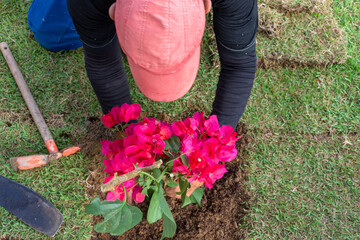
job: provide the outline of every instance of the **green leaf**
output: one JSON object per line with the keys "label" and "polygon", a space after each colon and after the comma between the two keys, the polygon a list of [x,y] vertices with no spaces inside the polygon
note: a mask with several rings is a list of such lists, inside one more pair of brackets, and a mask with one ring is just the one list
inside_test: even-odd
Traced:
{"label": "green leaf", "polygon": [[170,138],[164,141],[165,143],[164,153],[168,155],[169,156],[167,153],[167,150],[172,156],[169,157],[171,157],[175,156],[179,151],[180,145],[181,145],[179,137],[175,135],[172,135]]}
{"label": "green leaf", "polygon": [[150,200],[154,192],[157,191],[158,187],[156,185],[152,185],[148,190],[147,195],[149,199]]}
{"label": "green leaf", "polygon": [[153,180],[149,177],[144,174],[140,174],[139,181],[139,187],[140,185],[143,189],[141,193],[143,194],[147,194],[148,196],[148,192],[151,187],[151,185],[153,182]]}
{"label": "green leaf", "polygon": [[173,161],[171,159],[171,161],[168,165],[167,163],[167,168],[169,169],[173,169]]}
{"label": "green leaf", "polygon": [[181,207],[182,208],[192,203],[198,204],[200,208],[201,206],[201,200],[203,196],[203,192],[204,192],[202,188],[200,187],[198,187],[192,194],[190,197],[185,196],[183,203]]}
{"label": "green leaf", "polygon": [[[144,187],[148,187],[152,184],[153,180],[145,175],[146,174],[141,174],[140,172],[140,176],[138,181],[139,185],[140,186]],[[145,176],[147,177],[144,177]]]}
{"label": "green leaf", "polygon": [[170,238],[173,237],[176,231],[176,223],[174,219],[170,209],[166,200],[163,194],[165,192],[164,191],[161,187],[159,197],[159,202],[162,213],[163,221],[163,233],[161,239],[165,238],[166,237]]}
{"label": "green leaf", "polygon": [[178,186],[178,183],[170,179],[167,185],[167,186],[171,187],[175,187]]}
{"label": "green leaf", "polygon": [[194,203],[198,204],[199,206],[200,208],[201,206],[201,202],[203,195],[204,192],[203,188],[199,187],[192,193],[192,195],[190,197],[191,202]]}
{"label": "green leaf", "polygon": [[161,174],[161,173],[160,169],[156,168],[152,170],[153,174],[153,176],[156,180]]}
{"label": "green leaf", "polygon": [[182,161],[182,162],[185,166],[190,167],[189,162],[189,160],[187,156],[185,155],[181,155],[181,157],[180,157]]}
{"label": "green leaf", "polygon": [[142,185],[145,184],[145,175],[141,174],[140,173],[138,180],[140,186],[144,186]]}
{"label": "green leaf", "polygon": [[165,238],[165,237],[170,238],[172,238],[176,232],[176,228],[177,228],[176,224],[173,218],[171,219],[169,219],[164,213],[163,215],[163,234],[162,232],[161,240]]}
{"label": "green leaf", "polygon": [[183,202],[185,202],[186,194],[188,187],[189,183],[188,183],[187,179],[186,179],[182,177],[179,179],[180,193],[182,201]]}
{"label": "green leaf", "polygon": [[162,213],[159,202],[159,198],[161,194],[159,189],[158,187],[154,193],[153,193],[151,198],[150,203],[147,214],[147,219],[150,224],[155,222],[159,220],[162,216]]}
{"label": "green leaf", "polygon": [[98,214],[104,215],[104,221],[99,223],[95,225],[94,230],[100,233],[109,233],[112,235],[121,235],[128,230],[132,228],[140,222],[143,216],[142,212],[139,208],[130,205],[125,202],[119,200],[111,201],[100,201],[97,196],[89,205],[87,205],[85,210],[87,214],[100,215]]}
{"label": "green leaf", "polygon": [[85,211],[87,214],[98,215],[104,215],[109,213],[115,210],[123,205],[125,203],[118,199],[115,201],[105,201],[101,202],[99,198],[100,197],[96,197],[91,203],[86,206]]}
{"label": "green leaf", "polygon": [[185,198],[181,207],[182,208],[192,203],[191,199],[189,197],[185,196]]}
{"label": "green leaf", "polygon": [[150,186],[145,186],[147,187],[143,187],[143,190],[142,188],[141,194],[146,194],[147,196],[148,191],[150,188]]}
{"label": "green leaf", "polygon": [[163,190],[162,187],[159,195],[159,203],[162,213],[166,215],[168,217],[166,218],[172,219],[175,224],[175,220],[173,218],[171,211],[165,198],[163,194]]}
{"label": "green leaf", "polygon": [[165,171],[161,172],[161,170],[157,168],[156,168],[151,171],[153,171],[153,175],[155,179],[156,179],[159,184],[165,174],[166,173]]}

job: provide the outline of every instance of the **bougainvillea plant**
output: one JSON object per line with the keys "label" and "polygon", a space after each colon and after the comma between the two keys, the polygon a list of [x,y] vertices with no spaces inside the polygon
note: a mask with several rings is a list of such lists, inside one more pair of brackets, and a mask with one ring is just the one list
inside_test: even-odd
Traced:
{"label": "bougainvillea plant", "polygon": [[176,224],[165,198],[165,188],[176,188],[183,207],[191,203],[200,204],[203,194],[203,189],[199,186],[189,197],[187,192],[195,182],[202,183],[208,188],[212,188],[215,181],[223,177],[226,172],[225,163],[236,158],[237,152],[235,144],[238,138],[232,127],[225,125],[220,127],[216,116],[212,115],[206,119],[203,113],[195,113],[192,118],[177,121],[171,124],[152,118],[145,118],[141,121],[128,124],[129,121],[138,119],[141,112],[139,104],[125,104],[119,107],[115,107],[107,114],[102,116],[101,119],[105,126],[116,129],[121,137],[114,141],[102,140],[102,151],[105,156],[104,163],[106,167],[105,171],[110,175],[104,179],[102,191],[107,192],[106,201],[101,201],[97,196],[86,208],[86,213],[96,215],[104,215],[104,221],[97,224],[94,228],[96,232],[107,232],[113,235],[120,235],[138,224],[142,218],[142,212],[135,205],[142,202],[146,199],[150,202],[147,214],[147,219],[150,224],[163,218],[163,233],[161,239],[173,237],[176,231]]}

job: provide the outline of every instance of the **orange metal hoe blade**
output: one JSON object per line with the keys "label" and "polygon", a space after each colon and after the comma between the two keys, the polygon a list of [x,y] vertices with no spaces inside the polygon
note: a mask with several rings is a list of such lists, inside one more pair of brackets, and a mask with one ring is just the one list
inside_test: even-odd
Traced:
{"label": "orange metal hoe blade", "polygon": [[15,157],[10,159],[10,162],[13,170],[17,171],[20,170],[25,170],[40,167],[47,164],[48,162],[49,155],[33,155],[29,156]]}
{"label": "orange metal hoe blade", "polygon": [[61,152],[63,157],[69,156],[76,153],[77,152],[81,149],[81,148],[77,146],[73,146],[62,150]]}
{"label": "orange metal hoe blade", "polygon": [[69,156],[78,152],[81,148],[77,146],[73,146],[68,148],[64,149],[60,152],[56,152],[52,154],[48,155],[40,155],[42,154],[29,156],[15,157],[11,158],[10,161],[12,168],[15,171],[22,170],[26,170],[40,167],[45,165],[49,163],[54,160],[58,159],[64,156],[64,157]]}

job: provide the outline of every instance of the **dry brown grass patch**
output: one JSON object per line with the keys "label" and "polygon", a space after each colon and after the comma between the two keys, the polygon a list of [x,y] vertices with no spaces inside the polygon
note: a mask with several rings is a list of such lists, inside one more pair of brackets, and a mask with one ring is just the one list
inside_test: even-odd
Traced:
{"label": "dry brown grass patch", "polygon": [[343,33],[334,17],[330,6],[331,2],[324,0],[279,0],[275,1],[265,0],[259,0],[259,30],[257,38],[257,49],[259,60],[259,66],[265,68],[273,68],[281,66],[295,67],[320,65],[324,66],[335,63],[344,63],[348,57],[346,46],[346,41]]}
{"label": "dry brown grass patch", "polygon": [[322,12],[326,9],[329,8],[331,1],[329,0],[259,0],[259,3],[263,3],[267,5],[272,8],[275,8],[281,11],[286,12],[295,12],[293,13],[306,11],[313,12]]}
{"label": "dry brown grass patch", "polygon": [[[332,13],[331,4],[331,0],[259,0],[258,4],[259,12],[259,23],[257,39],[257,44],[258,66],[264,68],[293,67],[314,66],[316,65],[325,66],[336,63],[344,63],[348,57],[347,50],[347,43],[344,35]],[[216,46],[215,35],[212,28],[212,15],[207,15],[207,24],[204,36],[204,46],[203,50],[207,53],[209,65],[215,67],[220,65]]]}
{"label": "dry brown grass patch", "polygon": [[269,37],[273,37],[278,36],[281,34],[287,19],[283,14],[272,8],[270,6],[263,3],[258,4],[259,14],[259,24],[258,28],[259,32],[268,35]]}

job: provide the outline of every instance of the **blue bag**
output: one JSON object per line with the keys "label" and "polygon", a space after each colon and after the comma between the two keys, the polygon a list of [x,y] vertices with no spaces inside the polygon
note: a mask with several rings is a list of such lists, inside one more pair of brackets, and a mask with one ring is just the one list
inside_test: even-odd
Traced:
{"label": "blue bag", "polygon": [[80,39],[76,31],[72,20],[67,8],[66,0],[33,0],[28,12],[28,24],[36,39],[43,47],[51,51],[55,51],[68,50],[78,48],[82,46]]}

